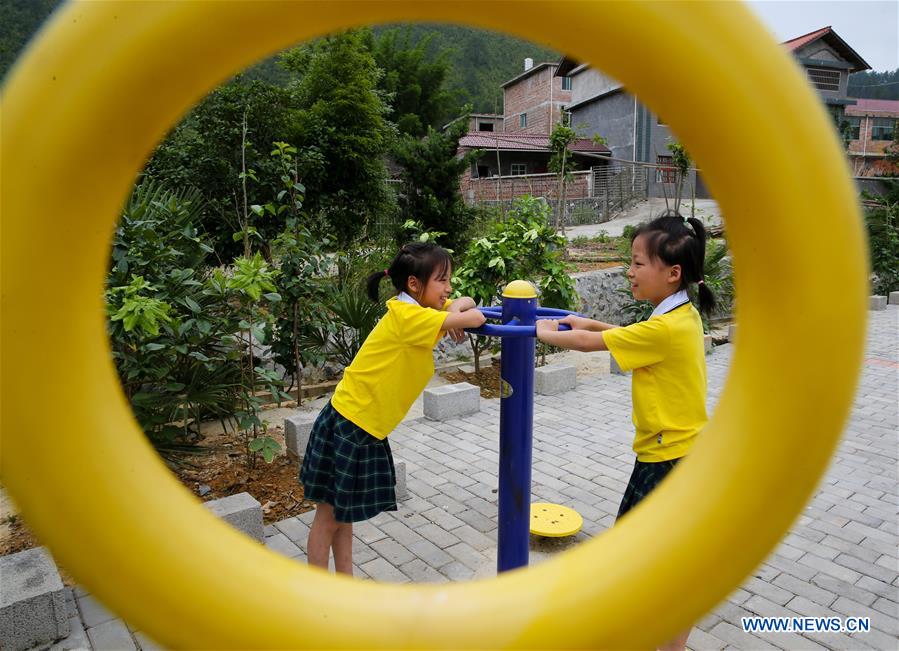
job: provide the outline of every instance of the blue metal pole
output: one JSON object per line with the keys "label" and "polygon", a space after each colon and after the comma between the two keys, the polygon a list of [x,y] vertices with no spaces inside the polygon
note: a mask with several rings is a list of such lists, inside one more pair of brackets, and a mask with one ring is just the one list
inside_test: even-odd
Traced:
{"label": "blue metal pole", "polygon": [[[498,544],[497,568],[500,572],[528,565],[529,555],[530,503],[532,448],[534,367],[535,359],[535,337],[503,337],[501,352],[501,395],[498,504]],[[517,325],[533,327],[536,321],[537,305],[536,293],[532,285],[521,280],[508,284],[503,294],[502,324],[508,324],[515,319]]]}

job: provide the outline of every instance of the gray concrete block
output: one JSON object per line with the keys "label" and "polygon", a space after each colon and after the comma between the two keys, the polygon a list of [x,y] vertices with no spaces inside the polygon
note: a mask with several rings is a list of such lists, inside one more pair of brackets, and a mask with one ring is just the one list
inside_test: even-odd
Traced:
{"label": "gray concrete block", "polygon": [[711,354],[713,345],[712,337],[709,333],[704,336],[704,351],[706,355]]}
{"label": "gray concrete block", "polygon": [[300,412],[295,415],[285,419],[284,424],[285,443],[288,453],[299,459],[303,458],[305,453],[312,427],[319,413],[311,412]]}
{"label": "gray concrete block", "polygon": [[261,542],[263,538],[263,515],[260,503],[248,493],[244,492],[223,498],[206,502],[203,505],[215,515],[251,537]]}
{"label": "gray concrete block", "polygon": [[737,329],[737,324],[731,324],[728,328],[728,341],[734,345],[736,337]]}
{"label": "gray concrete block", "polygon": [[407,487],[406,474],[406,465],[405,461],[394,460],[394,463],[396,478],[395,492],[397,501],[400,501],[408,499],[409,495]]}
{"label": "gray concrete block", "polygon": [[65,589],[54,561],[45,548],[39,547],[0,557],[0,631],[0,648],[14,651],[48,643],[68,636],[70,631]]}
{"label": "gray concrete block", "polygon": [[480,393],[479,388],[468,383],[458,383],[426,389],[423,394],[423,411],[426,418],[432,420],[443,421],[476,413],[480,410]]}
{"label": "gray concrete block", "polygon": [[553,395],[575,389],[577,384],[577,379],[576,368],[572,365],[554,364],[541,367],[535,369],[535,393],[542,395]]}
{"label": "gray concrete block", "polygon": [[888,304],[893,305],[899,305],[899,291],[894,291],[889,293],[888,300]]}
{"label": "gray concrete block", "polygon": [[627,371],[622,370],[614,356],[610,353],[609,359],[610,361],[610,373],[618,375],[626,375]]}
{"label": "gray concrete block", "polygon": [[874,295],[875,296],[870,296],[869,305],[869,310],[882,310],[886,309],[887,301],[887,297]]}

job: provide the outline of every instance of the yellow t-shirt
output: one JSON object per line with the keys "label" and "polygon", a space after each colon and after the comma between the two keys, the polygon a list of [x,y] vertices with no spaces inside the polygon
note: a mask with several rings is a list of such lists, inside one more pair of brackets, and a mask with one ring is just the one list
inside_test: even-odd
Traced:
{"label": "yellow t-shirt", "polygon": [[392,298],[386,302],[387,311],[366,339],[336,388],[331,403],[340,414],[378,439],[384,439],[397,426],[434,374],[433,349],[440,337],[443,324],[448,315],[446,309],[450,302],[440,311]]}
{"label": "yellow t-shirt", "polygon": [[603,338],[610,352],[623,370],[633,370],[632,385],[633,419],[636,430],[633,448],[641,462],[658,462],[679,458],[687,454],[699,431],[706,425],[706,369],[701,318],[691,303],[633,325],[603,331]]}

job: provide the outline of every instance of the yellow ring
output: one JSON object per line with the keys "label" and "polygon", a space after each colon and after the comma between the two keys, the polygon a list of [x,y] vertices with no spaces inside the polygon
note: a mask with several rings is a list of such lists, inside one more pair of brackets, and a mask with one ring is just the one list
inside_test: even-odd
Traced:
{"label": "yellow ring", "polygon": [[[735,3],[530,2],[514,8],[505,2],[414,2],[86,2],[64,6],[13,72],[3,97],[2,296],[3,480],[38,536],[79,580],[129,621],[167,645],[211,648],[288,647],[442,648],[651,647],[709,611],[766,556],[804,505],[831,456],[848,412],[863,353],[867,266],[859,210],[840,149],[822,107],[791,60],[744,7]],[[205,513],[159,462],[136,426],[113,372],[104,327],[103,285],[114,220],[144,159],[180,114],[229,74],[276,50],[342,27],[404,20],[463,22],[536,40],[601,66],[666,118],[701,166],[725,213],[738,277],[740,342],[720,405],[697,447],[660,492],[619,527],[549,563],[480,583],[398,586],[336,578],[273,555]],[[52,409],[54,430],[34,418]]]}

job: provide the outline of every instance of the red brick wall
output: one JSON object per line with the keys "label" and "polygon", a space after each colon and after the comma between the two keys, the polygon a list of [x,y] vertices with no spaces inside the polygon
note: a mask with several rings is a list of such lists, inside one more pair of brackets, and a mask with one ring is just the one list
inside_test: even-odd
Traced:
{"label": "red brick wall", "polygon": [[[552,76],[555,70],[555,65],[542,69],[504,88],[504,101],[505,131],[549,135],[553,124],[559,122],[561,115],[561,107],[571,103],[571,91],[562,91],[562,78]],[[520,113],[527,113],[527,127],[523,129],[520,126]],[[552,100],[550,105],[550,95],[552,95]]]}
{"label": "red brick wall", "polygon": [[[460,177],[460,188],[464,201],[469,204],[500,199],[507,201],[527,194],[552,200],[558,200],[558,177],[554,174],[510,176],[499,179],[495,177],[474,179],[466,172]],[[566,186],[566,198],[571,199],[585,198],[589,196],[588,180],[591,171],[573,172],[573,178]],[[499,184],[499,197],[496,193]]]}
{"label": "red brick wall", "polygon": [[859,128],[859,139],[850,141],[849,145],[850,167],[854,176],[879,176],[899,174],[899,167],[878,156],[870,156],[884,154],[887,147],[891,144],[891,140],[872,140],[871,135],[875,118],[886,118],[899,119],[899,113],[893,112],[879,112],[872,114],[863,112],[850,106],[846,110],[846,116],[858,116],[862,118]]}

